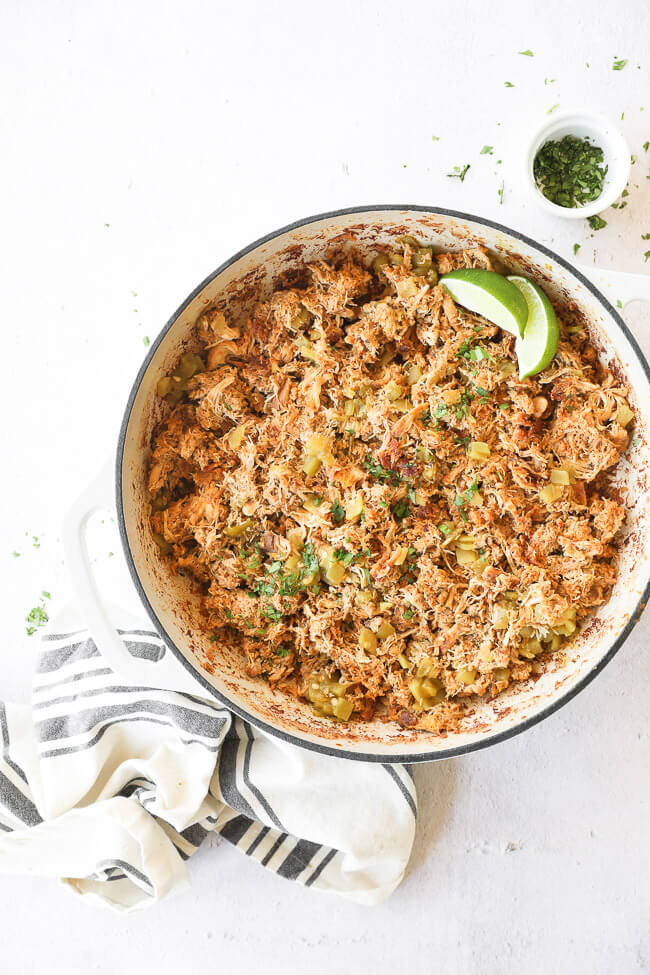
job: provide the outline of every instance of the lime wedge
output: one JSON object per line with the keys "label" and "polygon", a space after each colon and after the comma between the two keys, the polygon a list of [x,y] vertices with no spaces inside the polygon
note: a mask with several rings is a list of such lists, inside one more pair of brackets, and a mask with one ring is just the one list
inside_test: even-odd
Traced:
{"label": "lime wedge", "polygon": [[525,378],[539,373],[549,365],[557,350],[559,335],[559,327],[556,315],[549,300],[541,288],[526,278],[519,276],[509,276],[508,281],[518,288],[524,297],[528,306],[528,320],[523,337],[517,338],[516,347],[520,378]]}
{"label": "lime wedge", "polygon": [[523,335],[527,320],[528,308],[520,290],[511,283],[509,279],[495,272],[482,269],[458,269],[441,276],[439,283],[444,286],[454,300],[463,307],[482,316],[499,327],[517,336]]}

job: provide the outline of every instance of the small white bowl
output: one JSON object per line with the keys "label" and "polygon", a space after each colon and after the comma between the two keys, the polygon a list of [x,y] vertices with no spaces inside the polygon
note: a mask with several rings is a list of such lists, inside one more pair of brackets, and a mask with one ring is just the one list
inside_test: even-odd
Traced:
{"label": "small white bowl", "polygon": [[[528,145],[525,157],[525,179],[538,203],[548,212],[565,219],[584,219],[599,213],[616,201],[626,187],[630,176],[631,162],[630,150],[621,133],[608,119],[600,115],[576,112],[562,114],[547,121],[536,133]],[[592,144],[602,149],[607,172],[600,196],[586,205],[573,208],[560,206],[547,199],[537,186],[533,172],[534,160],[539,150],[546,142],[560,139],[567,135],[572,135],[582,139],[588,137]]]}

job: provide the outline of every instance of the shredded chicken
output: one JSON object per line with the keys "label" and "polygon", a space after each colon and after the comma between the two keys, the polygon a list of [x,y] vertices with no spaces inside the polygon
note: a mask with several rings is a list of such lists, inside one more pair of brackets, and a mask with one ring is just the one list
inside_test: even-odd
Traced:
{"label": "shredded chicken", "polygon": [[307,265],[301,285],[278,290],[257,305],[241,329],[228,326],[220,309],[210,308],[198,321],[198,353],[187,353],[159,390],[172,405],[153,437],[149,479],[154,537],[175,571],[193,576],[203,595],[205,622],[215,645],[236,645],[245,657],[248,673],[309,701],[317,712],[341,720],[383,719],[441,734],[456,726],[471,703],[539,674],[549,659],[608,598],[618,573],[614,539],[626,513],[607,489],[607,476],[626,447],[631,415],[626,390],[598,360],[582,331],[562,329],[557,355],[547,369],[533,378],[519,380],[512,337],[454,303],[436,276],[458,267],[492,267],[484,249],[435,255],[408,237],[396,252],[379,256],[370,269],[355,256]]}

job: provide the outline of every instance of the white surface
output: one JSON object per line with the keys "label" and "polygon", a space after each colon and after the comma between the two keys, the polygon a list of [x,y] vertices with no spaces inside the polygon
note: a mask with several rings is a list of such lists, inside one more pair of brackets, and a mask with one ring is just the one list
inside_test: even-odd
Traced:
{"label": "white surface", "polygon": [[[573,242],[581,243],[580,259],[642,272],[650,223],[650,155],[641,146],[650,136],[650,14],[645,0],[614,5],[593,0],[434,4],[429,2],[229,3],[114,3],[5,0],[0,11],[0,275],[3,304],[3,512],[0,535],[5,652],[0,665],[1,696],[22,698],[28,691],[31,650],[22,619],[45,587],[57,602],[66,596],[57,541],[61,516],[80,482],[101,463],[113,443],[123,401],[142,355],[144,334],[153,336],[191,288],[222,260],[257,236],[305,214],[365,202],[417,202],[453,207],[499,219],[571,257]],[[418,770],[421,804],[419,835],[409,875],[396,895],[369,911],[300,890],[260,870],[223,844],[196,857],[193,890],[153,912],[123,919],[90,910],[49,883],[24,879],[0,882],[3,974],[44,969],[52,972],[177,971],[206,967],[244,971],[393,971],[457,973],[631,973],[650,967],[650,878],[647,833],[650,810],[649,625],[647,618],[600,678],[565,709],[522,737],[477,755]],[[520,177],[527,138],[555,103],[602,112],[617,120],[636,156],[627,208],[607,211],[608,228],[597,232],[550,218],[529,199]],[[117,544],[109,524],[99,527],[99,567],[110,576]],[[630,305],[628,318],[648,348],[648,311]],[[463,183],[444,174],[469,161],[471,168]],[[614,57],[629,59],[621,73],[610,70]],[[479,155],[483,144],[494,145],[494,155]],[[503,206],[496,195],[505,179]]]}

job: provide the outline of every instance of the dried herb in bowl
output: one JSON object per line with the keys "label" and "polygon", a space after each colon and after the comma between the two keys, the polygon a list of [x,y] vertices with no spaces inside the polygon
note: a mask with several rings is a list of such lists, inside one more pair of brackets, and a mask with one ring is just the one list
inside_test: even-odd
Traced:
{"label": "dried herb in bowl", "polygon": [[580,207],[598,198],[602,192],[607,171],[607,165],[603,166],[604,157],[602,148],[592,144],[588,138],[581,139],[575,136],[567,135],[559,140],[546,142],[540,149],[535,157],[533,171],[536,184],[545,197],[557,205],[570,208]]}

